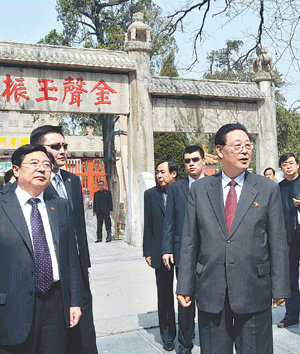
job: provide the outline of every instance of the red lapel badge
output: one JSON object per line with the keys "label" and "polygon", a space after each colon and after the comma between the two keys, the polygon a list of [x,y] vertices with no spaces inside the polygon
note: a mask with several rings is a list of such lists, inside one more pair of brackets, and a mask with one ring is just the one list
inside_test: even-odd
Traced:
{"label": "red lapel badge", "polygon": [[71,182],[71,179],[70,178],[66,179],[69,181],[67,182]]}
{"label": "red lapel badge", "polygon": [[257,207],[261,206],[260,205],[259,203],[255,202],[254,201],[254,206]]}
{"label": "red lapel badge", "polygon": [[50,207],[50,208],[53,212],[55,209],[54,207]]}

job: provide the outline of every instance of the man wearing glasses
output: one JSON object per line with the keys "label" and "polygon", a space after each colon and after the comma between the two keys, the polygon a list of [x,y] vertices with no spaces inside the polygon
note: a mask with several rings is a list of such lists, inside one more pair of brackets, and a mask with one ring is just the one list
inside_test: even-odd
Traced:
{"label": "man wearing glasses", "polygon": [[50,182],[51,171],[54,159],[43,146],[25,145],[17,149],[12,156],[13,170],[18,182],[3,193],[0,200],[0,354],[25,354],[46,353],[65,354],[67,328],[76,326],[81,316],[80,303],[80,273],[74,232],[69,219],[69,208],[67,202],[44,191]]}
{"label": "man wearing glasses", "polygon": [[281,193],[287,237],[289,248],[290,270],[290,279],[291,297],[286,302],[286,313],[284,318],[276,325],[280,328],[288,327],[299,323],[299,307],[300,303],[299,284],[299,272],[300,250],[300,177],[298,172],[299,168],[299,159],[292,153],[286,153],[280,157],[279,164],[285,178],[279,184]]}
{"label": "man wearing glasses", "polygon": [[221,173],[201,179],[192,184],[188,201],[182,236],[177,293],[177,297],[183,307],[189,307],[191,303],[191,296],[195,293],[198,310],[199,329],[201,354],[215,353],[232,354],[234,344],[237,354],[245,353],[252,354],[262,353],[273,354],[271,300],[275,308],[290,296],[287,244],[279,185],[263,176],[248,173],[253,148],[248,131],[243,125],[237,123],[223,125],[216,134],[215,139],[216,150],[224,168]]}
{"label": "man wearing glasses", "polygon": [[[204,159],[204,151],[200,146],[195,145],[186,147],[183,153],[183,160],[185,167],[188,176],[174,183],[169,186],[165,220],[164,225],[164,230],[162,251],[164,264],[170,272],[175,262],[176,272],[178,277],[179,258],[180,254],[181,237],[183,228],[184,218],[190,188],[193,182],[205,176],[203,170],[205,164]],[[186,308],[179,303],[178,308],[178,320],[179,326],[178,330],[179,350],[179,354],[184,354],[191,353],[193,346],[192,340],[194,333],[195,302],[193,297],[192,305]]]}
{"label": "man wearing glasses", "polygon": [[96,338],[93,320],[92,307],[92,297],[89,283],[88,268],[91,266],[88,247],[84,213],[82,189],[80,179],[75,175],[62,169],[66,163],[68,146],[60,126],[44,125],[33,130],[30,137],[31,144],[41,144],[54,156],[55,162],[51,176],[51,183],[50,188],[54,194],[58,194],[60,197],[68,199],[69,205],[72,212],[80,263],[82,283],[81,287],[82,293],[82,315],[79,326],[77,326],[68,332],[68,354],[97,354]]}

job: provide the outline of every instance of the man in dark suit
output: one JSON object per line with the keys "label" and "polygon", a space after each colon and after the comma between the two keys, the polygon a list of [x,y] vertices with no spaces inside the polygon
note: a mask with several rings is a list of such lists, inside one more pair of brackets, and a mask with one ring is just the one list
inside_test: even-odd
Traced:
{"label": "man in dark suit", "polygon": [[191,294],[195,293],[198,309],[200,344],[202,354],[213,353],[232,354],[235,342],[236,353],[273,354],[271,310],[271,300],[277,306],[290,296],[288,264],[288,252],[280,193],[278,184],[264,177],[247,172],[251,159],[253,146],[246,128],[238,123],[223,125],[215,135],[216,150],[223,166],[223,171],[217,175],[207,177],[193,183],[188,201],[182,237],[177,294],[178,299],[183,306],[191,306]]}
{"label": "man in dark suit", "polygon": [[174,349],[174,340],[176,333],[176,328],[174,306],[173,281],[173,267],[169,272],[164,265],[161,258],[162,250],[162,246],[163,228],[167,198],[168,186],[176,180],[177,174],[177,165],[172,161],[165,160],[158,164],[156,168],[156,176],[157,186],[146,190],[144,194],[144,227],[143,250],[143,254],[148,265],[155,269],[158,301],[158,311],[160,331],[161,337],[163,341],[163,348],[169,352]]}
{"label": "man in dark suit", "polygon": [[[178,273],[181,239],[186,208],[190,187],[193,182],[205,176],[203,172],[204,162],[204,150],[199,146],[193,145],[185,148],[183,155],[183,160],[188,176],[170,185],[168,189],[168,197],[164,227],[163,243],[162,247],[163,261],[167,269],[171,270],[171,264],[175,263],[177,277]],[[180,303],[178,305],[178,339],[180,344],[179,349],[179,354],[186,354],[191,353],[193,346],[192,340],[194,333],[195,302],[193,297],[192,305],[188,307],[182,307]]]}
{"label": "man in dark suit", "polygon": [[74,231],[70,221],[68,203],[60,198],[49,195],[44,191],[50,181],[53,158],[43,146],[25,145],[16,150],[12,156],[12,162],[14,173],[19,180],[14,186],[1,195],[0,200],[0,354],[34,354],[43,352],[49,354],[65,354],[67,328],[76,326],[81,316],[80,303],[80,289],[79,268]]}
{"label": "man in dark suit", "polygon": [[284,317],[277,326],[280,328],[288,327],[299,323],[299,308],[300,304],[299,283],[299,272],[300,250],[300,177],[298,172],[299,168],[299,159],[292,153],[287,153],[282,155],[279,161],[279,165],[285,178],[279,184],[280,188],[284,215],[285,223],[287,234],[287,239],[289,247],[290,273],[290,279],[291,297],[286,302],[286,313]]}
{"label": "man in dark suit", "polygon": [[92,295],[90,289],[88,268],[91,266],[88,247],[84,211],[82,189],[80,179],[74,174],[62,169],[66,163],[67,157],[67,149],[68,145],[65,140],[62,130],[60,126],[45,125],[37,128],[31,132],[30,142],[33,144],[41,144],[54,156],[55,162],[51,176],[51,183],[48,188],[49,192],[67,199],[72,213],[80,265],[81,273],[82,309],[82,316],[79,325],[69,331],[68,332],[67,354],[97,354],[96,339],[92,308]]}
{"label": "man in dark suit", "polygon": [[97,240],[94,242],[102,242],[102,234],[103,220],[105,224],[107,235],[106,242],[111,242],[111,219],[110,217],[113,210],[112,196],[110,191],[104,189],[104,182],[100,181],[98,184],[99,190],[94,194],[93,205],[93,215],[97,217]]}

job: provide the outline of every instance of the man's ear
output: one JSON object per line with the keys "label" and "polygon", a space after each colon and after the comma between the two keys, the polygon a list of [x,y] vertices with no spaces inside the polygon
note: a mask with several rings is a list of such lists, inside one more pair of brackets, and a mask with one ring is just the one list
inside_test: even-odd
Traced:
{"label": "man's ear", "polygon": [[175,178],[176,178],[178,174],[177,173],[176,171],[173,171],[171,174],[172,177]]}
{"label": "man's ear", "polygon": [[220,145],[217,145],[215,148],[218,156],[221,160],[223,157],[222,146]]}
{"label": "man's ear", "polygon": [[13,165],[12,167],[14,176],[17,178],[19,177],[19,171],[20,167],[16,165]]}

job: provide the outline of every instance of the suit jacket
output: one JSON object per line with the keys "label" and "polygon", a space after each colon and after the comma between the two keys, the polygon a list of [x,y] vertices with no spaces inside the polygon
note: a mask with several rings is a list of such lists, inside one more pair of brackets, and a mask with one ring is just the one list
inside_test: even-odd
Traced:
{"label": "suit jacket", "polygon": [[[24,342],[28,335],[32,324],[35,302],[35,275],[33,247],[28,228],[20,205],[15,192],[15,188],[11,188],[5,193],[1,194],[0,199],[0,345],[16,345]],[[73,229],[70,222],[69,210],[67,201],[61,198],[50,195],[44,192],[44,200],[46,205],[58,263],[62,294],[65,322],[69,328],[69,306],[81,306],[80,294],[79,265]]]}
{"label": "suit jacket", "polygon": [[109,214],[109,212],[113,210],[112,197],[112,196],[111,192],[107,190],[103,190],[102,193],[99,189],[94,195],[93,204],[93,210],[96,214],[97,216],[100,215],[105,215]]}
{"label": "suit jacket", "polygon": [[229,302],[234,313],[245,314],[263,311],[271,306],[271,298],[288,298],[290,294],[288,253],[279,186],[274,182],[264,177],[246,172],[245,179],[239,200],[237,209],[230,233],[227,232],[224,207],[221,174],[204,178],[193,183],[189,197],[182,238],[177,294],[192,294],[195,289],[198,307],[203,311],[211,313],[219,313],[223,308],[226,291],[228,292]]}
{"label": "suit jacket", "polygon": [[182,178],[176,182],[169,185],[168,190],[168,195],[164,225],[163,241],[162,248],[162,254],[170,253],[174,254],[175,261],[175,265],[179,267],[180,251],[181,241],[181,237],[183,229],[184,219],[189,192],[189,183],[188,178]]}
{"label": "suit jacket", "polygon": [[291,199],[296,196],[300,196],[300,175],[295,180],[291,181],[285,180],[287,179],[282,180],[279,184],[280,188],[283,207],[284,217],[287,235],[287,240],[290,245],[295,235],[295,231],[297,227],[298,223],[297,216],[297,210],[300,211],[300,205],[297,207],[295,207]]}
{"label": "suit jacket", "polygon": [[[88,269],[91,265],[89,252],[87,238],[85,218],[83,202],[83,197],[81,183],[80,179],[75,175],[67,171],[60,169],[61,173],[64,184],[67,192],[68,198],[69,207],[72,213],[72,223],[74,226],[76,237],[80,257],[80,263],[82,271],[84,275],[85,281],[89,282],[88,277]],[[47,189],[48,193],[51,193],[56,196],[58,195],[55,189],[51,182]]]}
{"label": "suit jacket", "polygon": [[143,256],[146,257],[151,256],[151,264],[152,268],[160,268],[162,260],[161,253],[162,255],[162,249],[163,229],[165,214],[165,210],[163,198],[163,194],[162,190],[160,186],[156,186],[145,191],[144,196],[144,224],[143,247]]}

